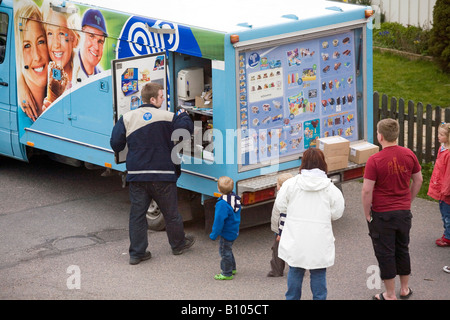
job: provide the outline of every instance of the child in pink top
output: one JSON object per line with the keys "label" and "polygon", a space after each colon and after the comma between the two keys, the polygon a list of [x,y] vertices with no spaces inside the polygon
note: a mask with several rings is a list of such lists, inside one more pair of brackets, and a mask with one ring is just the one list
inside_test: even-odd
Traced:
{"label": "child in pink top", "polygon": [[438,150],[437,157],[431,178],[428,193],[429,196],[439,201],[439,205],[444,227],[444,233],[442,237],[436,240],[436,245],[443,247],[450,246],[450,153],[449,149],[450,145],[450,123],[442,123],[438,130],[438,140],[441,145]]}

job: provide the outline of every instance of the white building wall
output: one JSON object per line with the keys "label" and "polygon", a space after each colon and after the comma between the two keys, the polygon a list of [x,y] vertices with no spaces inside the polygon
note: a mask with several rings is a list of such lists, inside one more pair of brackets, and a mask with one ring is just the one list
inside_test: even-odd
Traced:
{"label": "white building wall", "polygon": [[406,26],[411,25],[427,28],[427,27],[431,28],[433,20],[433,10],[436,0],[372,0],[372,4],[374,8],[379,7],[386,17],[386,21],[391,22],[398,22]]}

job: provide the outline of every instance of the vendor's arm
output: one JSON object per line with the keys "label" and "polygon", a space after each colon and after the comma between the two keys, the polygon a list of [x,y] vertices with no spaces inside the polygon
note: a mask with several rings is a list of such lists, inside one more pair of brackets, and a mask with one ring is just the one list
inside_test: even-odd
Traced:
{"label": "vendor's arm", "polygon": [[115,152],[119,152],[123,150],[125,148],[126,144],[126,131],[123,120],[122,116],[117,122],[114,127],[112,131],[110,142],[110,144],[112,148]]}

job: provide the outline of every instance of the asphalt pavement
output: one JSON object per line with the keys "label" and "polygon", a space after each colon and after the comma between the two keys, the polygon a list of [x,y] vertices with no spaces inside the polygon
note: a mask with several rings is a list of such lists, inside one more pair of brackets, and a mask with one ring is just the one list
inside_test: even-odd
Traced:
{"label": "asphalt pavement", "polygon": [[[250,300],[262,305],[265,301],[284,300],[286,277],[267,278],[273,235],[268,224],[242,230],[233,247],[237,263],[237,273],[232,281],[217,281],[212,277],[221,270],[217,241],[211,241],[203,229],[202,221],[186,222],[185,231],[196,236],[196,244],[180,256],[172,255],[165,232],[149,231],[149,249],[152,253],[151,259],[134,266],[128,264],[128,193],[121,188],[118,177],[100,177],[98,172],[47,163],[28,164],[0,158],[0,193],[2,200],[0,204],[0,300],[179,300]],[[328,300],[370,300],[373,295],[383,291],[384,287],[377,275],[376,262],[360,202],[361,182],[351,182],[343,185],[346,207],[343,217],[332,224],[336,240],[336,265],[327,269]],[[437,247],[434,242],[443,232],[438,203],[416,198],[412,204],[413,220],[410,249],[412,262],[410,286],[414,292],[410,300],[448,300],[450,296],[450,275],[442,271],[443,265],[450,265],[450,248]],[[312,299],[308,275],[304,280],[302,300]]]}

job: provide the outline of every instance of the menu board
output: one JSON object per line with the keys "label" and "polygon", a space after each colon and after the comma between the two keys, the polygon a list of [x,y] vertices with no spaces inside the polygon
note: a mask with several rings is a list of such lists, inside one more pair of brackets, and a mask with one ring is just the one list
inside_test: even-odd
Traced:
{"label": "menu board", "polygon": [[[122,115],[131,110],[137,109],[142,103],[140,91],[145,84],[149,82],[155,82],[160,84],[166,89],[166,67],[165,69],[166,61],[164,53],[157,53],[143,56],[139,56],[128,58],[112,60],[112,68],[114,92],[114,103],[116,118],[116,122]],[[167,109],[166,100],[160,108]]]}
{"label": "menu board", "polygon": [[310,147],[316,146],[317,138],[338,135],[351,141],[358,140],[356,90],[355,45],[353,31],[267,48],[239,52],[238,58],[239,66],[239,97],[238,124],[241,133],[240,144],[241,165],[245,166],[275,160],[301,153]]}
{"label": "menu board", "polygon": [[[115,116],[115,122],[127,112],[138,108],[142,104],[141,91],[145,84],[151,82],[160,83],[163,87],[165,92],[167,92],[166,73],[166,62],[165,53],[155,53],[142,56],[113,60],[112,63],[112,73],[114,93],[113,97]],[[125,163],[128,150],[128,145],[120,153],[115,153],[115,159],[116,163]],[[166,98],[160,109],[167,110]]]}

